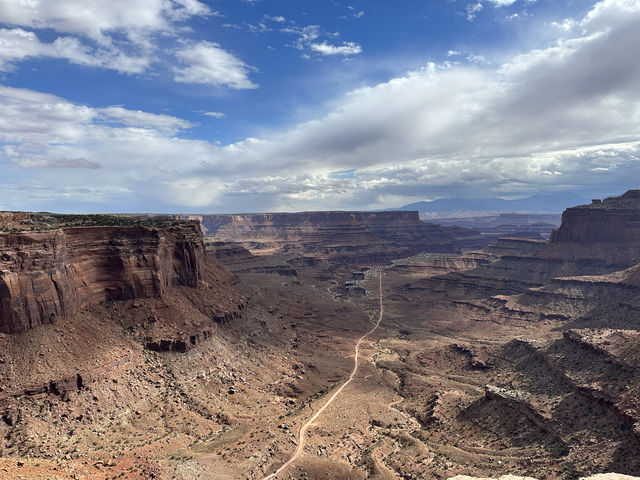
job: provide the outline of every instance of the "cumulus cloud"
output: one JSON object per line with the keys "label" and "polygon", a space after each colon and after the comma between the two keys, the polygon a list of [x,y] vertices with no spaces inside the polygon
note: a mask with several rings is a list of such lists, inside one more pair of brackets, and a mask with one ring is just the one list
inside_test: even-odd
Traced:
{"label": "cumulus cloud", "polygon": [[[517,55],[499,65],[433,64],[382,83],[357,89],[333,102],[327,113],[284,130],[275,131],[224,146],[187,138],[180,133],[193,125],[180,119],[114,107],[96,109],[28,90],[0,87],[0,162],[7,191],[14,191],[28,162],[31,182],[50,185],[58,194],[83,199],[76,190],[60,191],[58,185],[87,185],[90,197],[116,202],[126,198],[138,205],[152,205],[154,210],[256,210],[348,208],[388,207],[419,198],[447,195],[452,189],[465,190],[470,196],[499,195],[524,195],[541,191],[595,188],[611,193],[622,190],[640,177],[640,63],[629,57],[640,42],[640,0],[602,0],[582,19],[575,20],[580,26],[548,46]],[[61,159],[82,159],[102,165],[100,169],[68,167],[43,169]]]}
{"label": "cumulus cloud", "polygon": [[[44,57],[65,59],[72,63],[90,67],[106,68],[129,74],[145,73],[152,64],[173,61],[171,57],[162,57],[154,41],[158,35],[185,43],[179,36],[180,23],[196,16],[219,15],[199,0],[57,0],[53,2],[45,0],[0,0],[0,22],[16,27],[9,29],[0,29],[0,70],[6,71],[16,69],[16,63],[27,58]],[[249,68],[240,60],[214,43],[201,42],[189,45],[190,52],[184,46],[175,53],[182,66],[174,69],[174,79],[179,82],[227,85],[233,88],[256,88],[248,78]],[[41,42],[36,33],[43,29],[51,29],[65,34],[51,43]]]}
{"label": "cumulus cloud", "polygon": [[48,57],[65,59],[72,63],[86,66],[112,69],[124,73],[142,73],[150,63],[148,58],[142,57],[130,56],[117,49],[109,48],[91,48],[81,43],[78,39],[71,37],[60,37],[51,43],[42,43],[35,33],[18,28],[13,29],[0,29],[0,71],[10,71],[15,69],[15,63],[27,58]]}
{"label": "cumulus cloud", "polygon": [[235,89],[252,89],[258,87],[249,78],[249,72],[253,69],[230,53],[221,48],[218,44],[204,41],[194,44],[188,44],[176,52],[176,56],[182,66],[173,68],[175,82],[216,85],[225,85]]}
{"label": "cumulus cloud", "polygon": [[0,0],[0,22],[7,24],[39,29],[48,28],[61,32],[77,34],[89,37],[102,43],[112,43],[111,33],[123,33],[133,40],[138,41],[147,33],[173,30],[173,22],[185,20],[189,17],[207,15],[212,13],[206,5],[196,0],[168,0],[164,1],[154,0],[57,0],[53,2],[46,0]]}

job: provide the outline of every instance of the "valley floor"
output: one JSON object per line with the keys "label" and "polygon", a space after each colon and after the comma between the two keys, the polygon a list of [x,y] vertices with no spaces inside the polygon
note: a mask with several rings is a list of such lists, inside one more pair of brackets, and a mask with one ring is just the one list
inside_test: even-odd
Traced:
{"label": "valley floor", "polygon": [[[326,480],[450,478],[460,474],[481,477],[513,474],[544,478],[573,478],[602,472],[640,473],[637,434],[616,403],[596,396],[583,386],[617,370],[614,388],[637,385],[637,370],[625,369],[587,348],[578,349],[559,329],[561,322],[547,317],[534,322],[522,317],[506,316],[481,301],[458,298],[452,294],[425,293],[424,282],[443,270],[419,264],[366,270],[355,283],[367,292],[340,287],[353,276],[351,269],[300,269],[297,277],[268,274],[242,274],[241,287],[249,299],[241,317],[215,327],[211,337],[184,353],[146,351],[126,320],[132,310],[159,307],[151,302],[117,302],[87,310],[81,318],[27,332],[22,340],[24,355],[34,354],[33,370],[44,369],[39,351],[70,349],[69,337],[101,337],[102,350],[79,353],[90,382],[63,397],[47,391],[7,400],[11,405],[0,424],[0,478],[49,479],[267,479],[296,453],[300,430],[321,407],[327,406],[305,431],[304,449],[276,478]],[[364,333],[371,331],[380,312],[380,293],[385,301],[381,325],[360,343],[358,372],[333,401],[326,403],[348,378],[354,367],[354,347]],[[603,371],[575,378],[588,364]],[[11,369],[9,355],[1,355],[2,368]],[[65,370],[63,363],[46,368]]]}

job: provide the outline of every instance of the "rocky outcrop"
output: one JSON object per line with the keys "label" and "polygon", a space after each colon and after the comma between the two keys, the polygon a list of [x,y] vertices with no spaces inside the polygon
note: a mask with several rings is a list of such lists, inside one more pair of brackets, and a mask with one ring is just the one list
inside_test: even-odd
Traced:
{"label": "rocky outcrop", "polygon": [[167,352],[171,351],[176,352],[185,352],[205,340],[213,336],[213,331],[209,329],[205,329],[200,332],[187,337],[159,339],[148,339],[146,346],[149,350],[160,352]]}
{"label": "rocky outcrop", "polygon": [[563,457],[568,453],[569,449],[559,433],[555,431],[552,420],[543,416],[536,408],[523,398],[518,392],[491,385],[485,385],[485,395],[460,412],[461,418],[488,427],[492,433],[510,438],[511,443],[516,446],[541,445],[554,457]]}
{"label": "rocky outcrop", "polygon": [[449,346],[449,349],[453,352],[464,357],[466,361],[468,367],[474,370],[486,370],[490,367],[488,367],[486,358],[479,356],[477,352],[469,346],[455,343]]}
{"label": "rocky outcrop", "polygon": [[234,242],[224,241],[207,240],[205,243],[206,250],[210,257],[214,259],[215,261],[224,265],[228,264],[233,265],[247,261],[251,261],[254,257],[250,252],[250,251],[238,243]]}
{"label": "rocky outcrop", "polygon": [[520,238],[504,237],[499,239],[494,243],[484,248],[484,251],[493,255],[504,256],[508,255],[512,256],[525,255],[531,254],[545,246],[547,242],[543,240],[530,239],[526,238]]}
{"label": "rocky outcrop", "polygon": [[0,333],[17,333],[40,325],[54,322],[57,317],[72,315],[85,305],[102,301],[154,297],[159,298],[168,287],[180,285],[196,288],[202,278],[206,255],[199,226],[195,221],[177,226],[158,228],[136,226],[126,227],[75,227],[36,232],[0,233]]}
{"label": "rocky outcrop", "polygon": [[568,208],[563,214],[561,226],[553,233],[551,239],[553,243],[572,241],[583,243],[597,243],[601,242],[625,244],[635,244],[640,243],[640,190],[630,190],[621,196],[608,198],[603,201],[595,200],[592,204]]}
{"label": "rocky outcrop", "polygon": [[563,257],[576,261],[589,261],[615,266],[618,270],[640,262],[640,190],[630,190],[621,196],[608,198],[602,201],[596,200],[591,204],[569,208],[563,214],[561,226],[551,234],[551,245],[542,253],[546,257]]}
{"label": "rocky outcrop", "polygon": [[23,225],[30,223],[30,219],[28,215],[24,212],[0,212],[0,232],[16,231],[21,229]]}

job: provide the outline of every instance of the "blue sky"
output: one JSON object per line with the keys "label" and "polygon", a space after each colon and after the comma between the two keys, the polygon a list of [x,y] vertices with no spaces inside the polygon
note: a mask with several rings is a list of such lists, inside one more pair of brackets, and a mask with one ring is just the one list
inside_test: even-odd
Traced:
{"label": "blue sky", "polygon": [[640,173],[640,0],[567,1],[529,0],[354,1],[188,0],[0,0],[0,210],[218,212],[383,208],[446,197],[520,197],[540,193],[575,193],[597,197],[635,187]]}

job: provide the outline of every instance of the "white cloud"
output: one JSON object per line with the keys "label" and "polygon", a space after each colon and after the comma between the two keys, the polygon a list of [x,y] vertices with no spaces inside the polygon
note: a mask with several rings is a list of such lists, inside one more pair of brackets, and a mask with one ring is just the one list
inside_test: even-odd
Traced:
{"label": "white cloud", "polygon": [[489,64],[491,63],[484,55],[469,54],[466,58],[469,63],[481,65],[484,64]]}
{"label": "white cloud", "polygon": [[[171,137],[179,131],[194,126],[189,121],[167,115],[131,110],[118,106],[96,108],[75,104],[56,96],[27,90],[0,86],[0,141],[8,144],[4,146],[13,152],[17,152],[15,144],[30,144],[30,148],[36,146],[41,147],[51,144],[69,144],[64,147],[83,143],[84,136],[89,144],[105,132],[110,132],[104,137],[109,137],[115,132],[141,132],[145,135]],[[89,156],[63,156],[67,158],[89,158]]]}
{"label": "white cloud", "polygon": [[312,43],[309,45],[310,49],[323,55],[354,55],[358,54],[362,52],[362,47],[354,42],[345,42],[341,45],[332,45],[325,42],[320,43]]}
{"label": "white cloud", "polygon": [[[0,71],[15,69],[16,63],[30,57],[45,57],[65,59],[73,63],[86,66],[111,69],[124,73],[144,73],[155,63],[165,63],[173,58],[163,58],[154,41],[159,34],[178,42],[179,24],[195,16],[220,15],[198,0],[108,0],[0,0],[0,22],[22,28],[0,29]],[[214,43],[202,42],[188,45],[191,50],[182,48],[175,54],[183,66],[174,68],[175,79],[180,82],[227,85],[233,88],[256,88],[248,78],[249,67]],[[36,33],[25,28],[35,30],[52,29],[69,35],[60,37],[51,43],[42,43]]]}
{"label": "white cloud", "polygon": [[[303,27],[294,26],[290,26],[280,29],[281,32],[298,35],[296,39],[290,46],[300,50],[314,52],[323,56],[341,55],[345,56],[356,55],[362,52],[362,47],[354,41],[346,41],[339,45],[335,45],[325,41],[317,41],[323,37],[330,38],[336,38],[341,36],[338,32],[329,33],[323,32],[320,26],[316,25],[308,25]],[[308,53],[302,53],[301,58],[312,58]]]}
{"label": "white cloud", "polygon": [[99,116],[96,120],[102,120],[106,123],[131,127],[150,129],[154,129],[168,135],[172,135],[182,130],[190,128],[194,126],[192,123],[172,116],[160,114],[153,114],[137,110],[132,110],[126,109],[120,106],[110,106],[112,107],[100,108],[94,110]]}
{"label": "white cloud", "polygon": [[295,41],[292,46],[300,50],[304,50],[306,46],[315,40],[320,37],[320,26],[316,25],[309,25],[302,27],[293,26],[282,28],[280,31],[284,33],[296,34],[298,37]]}
{"label": "white cloud", "polygon": [[362,18],[365,14],[364,10],[357,11],[356,12],[354,7],[350,6],[346,7],[353,12],[347,15],[343,15],[339,17],[342,20],[354,19],[358,19]]}
{"label": "white cloud", "polygon": [[551,25],[559,29],[564,30],[564,32],[568,33],[575,29],[579,24],[575,20],[571,18],[566,18],[568,19],[565,19],[561,22],[552,22]]}
{"label": "white cloud", "polygon": [[176,52],[176,56],[182,66],[173,68],[175,82],[183,83],[206,84],[218,86],[224,85],[234,89],[252,89],[258,87],[249,78],[249,72],[253,69],[237,58],[214,43],[204,41],[194,44],[188,44]]}
{"label": "white cloud", "polygon": [[247,29],[249,32],[256,33],[263,33],[272,31],[273,29],[269,27],[263,22],[259,22],[255,24],[251,24],[249,23],[245,25],[247,25]]}
{"label": "white cloud", "polygon": [[[473,3],[467,4],[466,9],[466,14],[467,20],[471,21],[474,20],[483,7],[483,1],[487,1],[493,5],[497,8],[502,7],[507,7],[512,5],[518,0],[478,0]],[[513,19],[518,17],[517,13],[507,18]],[[528,3],[533,3],[537,0],[527,0]]]}
{"label": "white cloud", "polygon": [[[627,188],[640,177],[640,63],[630,56],[640,42],[640,1],[603,0],[584,18],[577,20],[581,30],[548,46],[519,55],[495,67],[467,63],[445,67],[433,64],[382,83],[357,89],[334,101],[328,113],[285,130],[274,131],[225,146],[180,137],[180,132],[192,124],[179,119],[114,107],[95,109],[29,90],[0,87],[0,158],[4,208],[43,208],[42,192],[49,191],[51,197],[73,199],[82,206],[87,198],[109,205],[135,205],[142,209],[219,210],[363,208],[390,206],[387,201],[443,195],[457,188],[471,195],[522,195],[544,191],[592,188],[612,192]],[[19,194],[21,189],[35,192],[31,199]],[[335,171],[353,170],[353,174],[336,177]],[[83,192],[70,185],[85,185]]]}
{"label": "white cloud", "polygon": [[223,118],[227,115],[221,112],[204,112],[203,115],[208,116],[215,118]]}
{"label": "white cloud", "polygon": [[172,22],[182,21],[194,16],[208,15],[212,12],[206,5],[196,0],[55,0],[0,0],[0,22],[7,24],[39,29],[48,28],[61,32],[77,34],[89,37],[102,43],[112,43],[111,33],[123,33],[135,41],[147,33],[173,30]]}
{"label": "white cloud", "polygon": [[149,64],[149,60],[144,57],[134,57],[126,55],[117,49],[105,48],[93,49],[81,43],[78,39],[71,37],[60,37],[51,43],[42,43],[34,32],[27,31],[20,28],[0,29],[0,71],[10,71],[15,69],[15,63],[27,58],[48,57],[65,59],[72,63],[92,67],[97,67],[111,69],[124,73],[139,73],[145,70]]}
{"label": "white cloud", "polygon": [[25,31],[21,29],[0,29],[0,70],[5,71],[13,69],[13,62],[27,57],[36,56],[40,56],[42,51],[45,47],[40,42],[34,33]]}
{"label": "white cloud", "polygon": [[466,17],[469,21],[473,20],[482,9],[482,5],[481,1],[476,3],[468,4],[466,8],[467,17]]}

